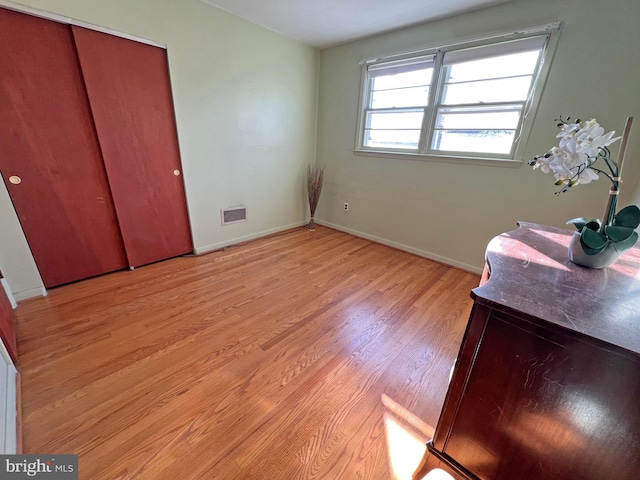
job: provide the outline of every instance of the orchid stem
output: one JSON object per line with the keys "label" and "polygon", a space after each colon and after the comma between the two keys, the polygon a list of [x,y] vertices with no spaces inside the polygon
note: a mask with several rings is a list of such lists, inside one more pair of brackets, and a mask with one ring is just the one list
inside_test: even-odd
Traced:
{"label": "orchid stem", "polygon": [[614,182],[613,177],[606,172],[597,168],[591,167],[590,168],[596,172],[605,175],[613,184]]}
{"label": "orchid stem", "polygon": [[628,140],[633,123],[634,117],[628,117],[622,137],[621,145],[617,162],[612,160],[611,161],[615,167],[615,173],[612,167],[607,156],[602,156],[613,175],[611,187],[607,204],[599,231],[599,233],[604,234],[606,227],[612,225],[615,217],[617,205],[620,177],[626,151]]}
{"label": "orchid stem", "polygon": [[610,193],[608,200],[607,205],[604,212],[602,221],[599,229],[599,233],[605,234],[605,228],[612,225],[616,210],[617,204],[617,189],[615,193]]}

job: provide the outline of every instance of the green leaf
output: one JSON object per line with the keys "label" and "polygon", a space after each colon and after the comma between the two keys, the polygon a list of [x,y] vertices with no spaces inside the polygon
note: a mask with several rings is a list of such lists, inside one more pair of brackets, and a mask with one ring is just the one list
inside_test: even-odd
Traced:
{"label": "green leaf", "polygon": [[587,255],[594,255],[604,250],[604,248],[598,249],[593,249],[585,245],[582,235],[580,238],[580,243],[583,250]]}
{"label": "green leaf", "polygon": [[570,220],[566,222],[567,225],[572,224],[575,226],[578,231],[582,230],[582,229],[588,222],[588,220],[584,218],[580,217],[579,218],[575,218]]}
{"label": "green leaf", "polygon": [[618,253],[621,253],[629,249],[634,246],[638,239],[638,233],[634,231],[633,231],[632,235],[627,239],[623,241],[616,243],[614,243],[614,247]]}
{"label": "green leaf", "polygon": [[635,229],[640,225],[640,210],[636,205],[631,205],[624,208],[617,213],[614,218],[613,225]]}
{"label": "green leaf", "polygon": [[590,229],[586,226],[582,231],[581,236],[581,243],[585,251],[588,255],[592,255],[601,251],[607,246],[608,242],[607,237],[595,231]]}
{"label": "green leaf", "polygon": [[628,239],[634,232],[633,228],[618,226],[605,226],[605,234],[612,242],[616,243],[621,242]]}

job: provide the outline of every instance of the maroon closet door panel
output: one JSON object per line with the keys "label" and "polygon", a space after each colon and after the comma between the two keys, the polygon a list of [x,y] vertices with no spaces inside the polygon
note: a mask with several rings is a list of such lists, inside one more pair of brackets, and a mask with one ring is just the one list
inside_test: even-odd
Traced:
{"label": "maroon closet door panel", "polygon": [[17,347],[15,327],[15,318],[13,308],[2,285],[0,285],[0,336],[14,363],[17,363]]}
{"label": "maroon closet door panel", "polygon": [[102,33],[72,26],[79,58],[111,188],[120,227],[130,265],[137,266],[180,255],[192,251],[192,244],[184,191],[166,54],[163,49]]}
{"label": "maroon closet door panel", "polygon": [[68,26],[0,8],[0,170],[45,285],[51,287],[126,267],[126,259],[96,135],[79,68],[71,31]]}

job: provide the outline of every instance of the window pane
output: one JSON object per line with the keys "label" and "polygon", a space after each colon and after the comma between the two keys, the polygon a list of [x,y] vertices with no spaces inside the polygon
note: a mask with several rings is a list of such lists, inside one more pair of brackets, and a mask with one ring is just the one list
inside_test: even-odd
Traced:
{"label": "window pane", "polygon": [[419,136],[420,130],[365,130],[364,145],[368,147],[386,149],[410,149],[415,150],[418,148]]}
{"label": "window pane", "polygon": [[503,102],[520,101],[525,101],[527,98],[532,76],[480,81],[465,83],[445,85],[445,89],[443,103],[448,105]]}
{"label": "window pane", "polygon": [[426,69],[392,75],[386,75],[373,78],[372,83],[373,81],[372,90],[381,90],[420,86],[426,86],[430,85],[433,72],[432,68]]}
{"label": "window pane", "polygon": [[450,66],[447,82],[452,83],[493,78],[507,77],[533,74],[538,60],[539,54],[537,51],[506,55],[461,63]]}
{"label": "window pane", "polygon": [[475,112],[467,110],[443,109],[437,113],[436,128],[449,129],[475,129],[480,126],[487,129],[516,129],[520,118],[520,109],[518,106],[517,110],[511,111],[479,111]]}
{"label": "window pane", "polygon": [[405,88],[393,90],[377,91],[372,92],[371,108],[386,108],[420,106],[426,106],[428,102],[429,86],[424,87]]}
{"label": "window pane", "polygon": [[515,132],[512,130],[484,130],[476,129],[474,130],[435,130],[432,145],[432,149],[442,151],[486,153],[503,154],[509,154],[513,143]]}
{"label": "window pane", "polygon": [[412,154],[431,154],[440,153],[455,156],[487,158],[511,158],[516,154],[520,156],[530,130],[533,115],[524,116],[525,106],[534,114],[541,94],[536,87],[544,84],[551,62],[541,63],[543,57],[552,58],[560,23],[537,27],[517,35],[507,34],[470,42],[463,42],[361,62],[364,81],[360,106],[357,148]]}
{"label": "window pane", "polygon": [[413,129],[420,129],[422,124],[423,112],[419,111],[420,112],[368,112],[367,116],[365,129],[386,129],[390,130]]}

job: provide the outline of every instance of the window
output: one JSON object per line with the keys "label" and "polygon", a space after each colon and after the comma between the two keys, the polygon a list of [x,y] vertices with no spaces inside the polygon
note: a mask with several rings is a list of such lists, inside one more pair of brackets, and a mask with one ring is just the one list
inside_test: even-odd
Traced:
{"label": "window", "polygon": [[404,61],[385,63],[371,66],[367,69],[370,88],[368,97],[369,105],[365,115],[364,146],[385,149],[418,149],[425,108],[428,106],[433,73],[434,56],[424,58],[417,58]]}
{"label": "window", "polygon": [[517,38],[512,34],[494,39],[441,48],[416,54],[365,62],[363,67],[364,83],[358,143],[355,150],[460,157],[515,159],[523,148],[541,92],[555,40],[552,35],[559,31],[560,24],[553,24],[518,34]]}

